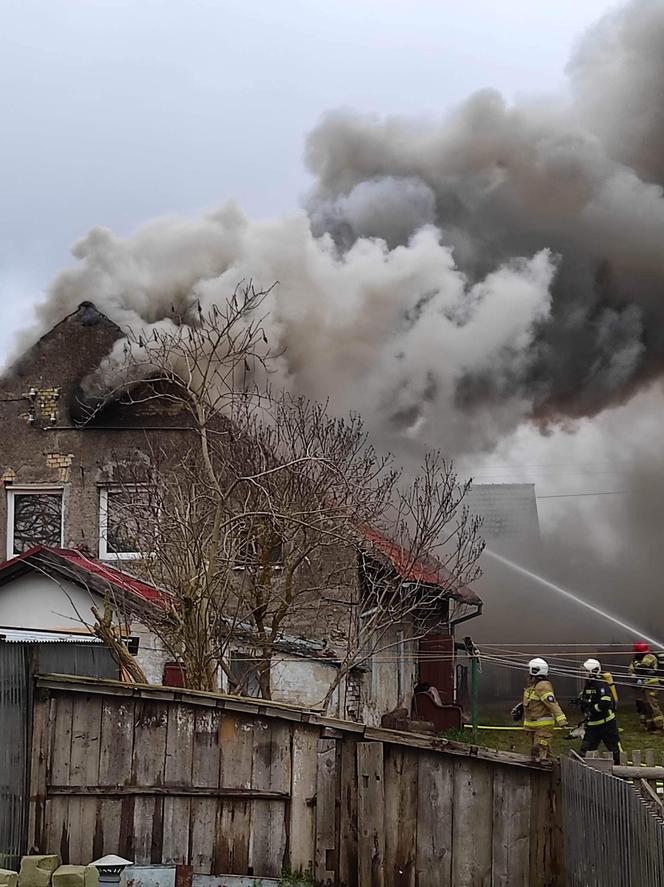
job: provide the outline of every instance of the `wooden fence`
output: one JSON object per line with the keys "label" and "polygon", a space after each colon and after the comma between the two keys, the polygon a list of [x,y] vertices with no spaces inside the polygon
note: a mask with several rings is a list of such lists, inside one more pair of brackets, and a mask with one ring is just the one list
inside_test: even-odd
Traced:
{"label": "wooden fence", "polygon": [[277,876],[284,870],[313,869],[317,884],[341,887],[551,887],[560,884],[562,856],[553,770],[517,756],[461,744],[331,720],[301,709],[261,701],[74,678],[46,677],[37,680],[33,715],[29,845],[43,852],[59,852],[64,862],[85,863],[107,853],[118,853],[139,863],[191,864],[195,872]]}

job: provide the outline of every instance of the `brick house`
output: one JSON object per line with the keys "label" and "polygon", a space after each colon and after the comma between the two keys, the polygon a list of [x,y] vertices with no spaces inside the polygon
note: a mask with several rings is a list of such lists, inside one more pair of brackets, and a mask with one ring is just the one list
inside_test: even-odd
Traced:
{"label": "brick house", "polygon": [[[80,423],[81,384],[124,333],[88,301],[54,327],[16,361],[0,381],[0,476],[3,484],[0,500],[0,549],[9,561],[37,547],[50,552],[52,561],[82,557],[96,570],[103,569],[131,577],[132,551],[125,551],[113,532],[114,497],[118,494],[113,476],[119,459],[140,459],[149,444],[175,451],[188,433],[188,418],[180,406],[166,400],[109,404],[91,422]],[[414,687],[422,680],[437,686],[444,706],[455,702],[452,637],[446,633],[439,640],[440,662],[433,666],[429,637],[426,676],[420,666],[418,644],[407,641],[395,628],[391,656],[377,656],[342,686],[335,704],[335,713],[376,723],[384,713],[401,706],[411,709]],[[318,623],[287,628],[293,633],[280,639],[280,655],[271,675],[273,698],[309,705],[318,701],[334,667],[334,614],[321,611]],[[435,569],[409,567],[412,575],[403,575],[405,566],[386,540],[377,545],[373,539],[374,548],[382,553],[382,568],[411,583],[440,586],[445,580]],[[150,681],[161,682],[169,655],[154,639],[138,631],[144,661]],[[480,612],[481,602],[471,589],[462,589],[448,596],[473,616]],[[48,625],[29,625],[40,620],[32,607],[25,615],[26,627],[63,629],[62,620],[53,616]],[[29,557],[24,559],[33,585],[45,580]],[[3,624],[3,596],[7,601],[12,582],[0,584],[0,628]],[[348,563],[348,582],[358,582],[359,563]],[[7,574],[7,564],[0,566],[0,583]]]}

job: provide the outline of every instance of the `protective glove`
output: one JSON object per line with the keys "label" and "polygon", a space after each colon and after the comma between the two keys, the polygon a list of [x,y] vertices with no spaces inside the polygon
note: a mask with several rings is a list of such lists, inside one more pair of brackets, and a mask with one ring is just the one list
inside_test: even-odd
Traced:
{"label": "protective glove", "polygon": [[518,721],[522,719],[523,715],[524,707],[522,702],[515,705],[511,711],[511,715],[514,721]]}
{"label": "protective glove", "polygon": [[571,704],[577,707],[580,707],[583,703],[582,697],[581,696],[577,696],[571,700]]}

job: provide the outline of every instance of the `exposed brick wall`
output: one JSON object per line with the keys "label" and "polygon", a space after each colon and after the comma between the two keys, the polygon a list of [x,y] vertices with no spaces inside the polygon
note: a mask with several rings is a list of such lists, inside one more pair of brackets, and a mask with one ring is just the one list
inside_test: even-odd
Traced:
{"label": "exposed brick wall", "polygon": [[[0,382],[5,401],[0,403],[0,559],[4,559],[7,548],[6,488],[10,486],[58,484],[64,489],[64,547],[83,548],[95,557],[98,553],[99,534],[100,486],[112,482],[118,467],[126,461],[149,463],[150,450],[181,454],[187,433],[180,404],[156,400],[134,405],[113,404],[83,429],[76,423],[81,381],[96,368],[122,334],[121,330],[86,304],[55,327],[21,357]],[[317,589],[329,579],[329,596],[312,592],[305,611],[282,625],[285,632],[324,642],[328,650],[343,650],[353,610],[342,602],[357,593],[357,565],[351,551],[345,552],[336,549],[323,554],[303,574],[301,581]],[[358,718],[365,711],[376,723],[385,709],[382,698],[367,710],[367,681],[356,676],[343,687],[343,714]],[[151,680],[160,680],[167,653],[155,639],[142,636],[139,657]],[[330,665],[293,660],[292,673],[283,677],[285,688],[292,681],[300,688]],[[394,692],[386,692],[385,699],[391,702]]]}

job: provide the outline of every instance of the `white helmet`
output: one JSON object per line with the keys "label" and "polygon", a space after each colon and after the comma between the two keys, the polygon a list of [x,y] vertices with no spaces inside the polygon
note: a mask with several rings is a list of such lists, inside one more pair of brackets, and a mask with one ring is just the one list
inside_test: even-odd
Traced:
{"label": "white helmet", "polygon": [[529,674],[532,676],[544,676],[548,675],[549,668],[548,663],[543,659],[538,657],[529,661],[528,666]]}
{"label": "white helmet", "polygon": [[601,672],[601,666],[598,660],[593,658],[589,658],[583,663],[582,668],[587,672],[592,675],[599,675]]}

